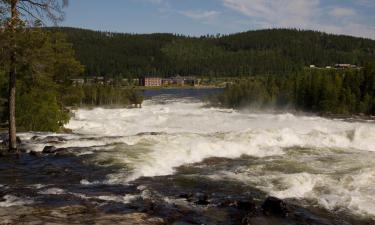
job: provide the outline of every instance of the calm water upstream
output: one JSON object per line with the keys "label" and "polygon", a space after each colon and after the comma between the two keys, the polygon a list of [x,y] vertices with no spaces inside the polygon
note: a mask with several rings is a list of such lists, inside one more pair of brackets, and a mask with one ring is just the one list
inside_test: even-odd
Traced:
{"label": "calm water upstream", "polygon": [[206,188],[212,192],[220,190],[238,194],[255,189],[264,195],[270,195],[283,199],[291,199],[303,207],[326,210],[338,215],[345,215],[355,220],[363,219],[369,221],[375,220],[375,124],[370,122],[348,122],[317,117],[297,116],[290,114],[251,114],[233,110],[206,107],[200,99],[208,90],[193,91],[189,90],[182,91],[170,90],[166,92],[154,91],[147,91],[148,98],[140,109],[79,109],[66,127],[72,129],[74,133],[65,135],[33,133],[26,133],[21,136],[26,142],[28,148],[40,152],[47,143],[47,138],[57,137],[53,145],[60,148],[68,148],[72,156],[46,156],[42,158],[25,158],[15,165],[8,161],[3,160],[0,168],[7,173],[0,175],[0,189],[3,196],[0,206],[2,210],[65,206],[88,202],[105,211],[122,211],[121,204],[126,204],[140,197],[144,199],[158,197],[169,203],[178,204],[179,199],[167,194],[172,191],[199,188],[201,192]]}

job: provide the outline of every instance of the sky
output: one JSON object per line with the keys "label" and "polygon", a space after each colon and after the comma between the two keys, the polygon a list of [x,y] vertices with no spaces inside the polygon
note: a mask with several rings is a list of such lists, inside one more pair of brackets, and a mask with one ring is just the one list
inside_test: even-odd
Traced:
{"label": "sky", "polygon": [[196,36],[211,34],[226,34],[258,29],[277,28],[293,28],[324,31],[330,33],[350,35],[375,39],[375,0],[105,0],[70,0],[69,6],[65,9],[66,19],[60,26],[77,27],[105,31],[132,33],[172,33]]}

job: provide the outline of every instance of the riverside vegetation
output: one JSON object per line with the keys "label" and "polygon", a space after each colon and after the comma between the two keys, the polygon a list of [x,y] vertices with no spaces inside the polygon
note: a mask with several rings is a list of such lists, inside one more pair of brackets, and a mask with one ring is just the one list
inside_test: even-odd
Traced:
{"label": "riverside vegetation", "polygon": [[[283,108],[292,106],[296,109],[317,112],[340,114],[362,113],[370,115],[374,115],[374,66],[366,63],[375,60],[375,41],[367,39],[325,34],[317,32],[280,29],[248,32],[224,36],[204,36],[196,38],[167,34],[135,35],[100,32],[69,28],[41,28],[35,27],[17,32],[17,42],[20,59],[17,68],[19,74],[17,84],[17,125],[24,130],[57,131],[69,120],[68,106],[129,105],[142,103],[142,96],[133,89],[123,88],[119,85],[73,85],[70,79],[80,76],[102,75],[106,78],[117,80],[145,75],[156,75],[165,76],[178,74],[185,75],[195,75],[203,77],[232,77],[239,78],[240,82],[228,86],[216,100],[221,106],[238,108],[249,104],[261,109],[271,105]],[[6,74],[8,63],[2,56],[0,69],[1,107],[1,116],[3,125],[7,122],[7,102],[6,98],[8,81]],[[305,65],[314,64],[320,66],[346,62],[365,67],[361,70],[304,70]],[[2,55],[8,55],[6,47],[9,42],[9,34],[3,29],[0,33],[2,41],[0,45]]]}
{"label": "riverside vegetation", "polygon": [[218,96],[216,100],[219,105],[226,107],[240,108],[250,106],[256,109],[266,109],[272,107],[279,109],[289,109],[318,113],[328,114],[351,115],[356,114],[375,115],[375,63],[369,63],[361,70],[335,70],[307,69],[300,73],[284,76],[258,76],[245,80],[241,80],[231,85],[227,86],[224,92]]}
{"label": "riverside vegetation", "polygon": [[[17,125],[21,130],[44,131],[59,131],[65,123],[69,122],[69,111],[65,108],[69,106],[92,105],[127,105],[135,103],[140,104],[142,100],[134,90],[125,90],[115,86],[104,85],[74,86],[70,79],[80,75],[84,72],[84,67],[79,61],[75,59],[75,53],[70,43],[66,40],[65,35],[57,32],[52,32],[39,28],[25,29],[21,33],[17,33],[18,59],[17,69],[18,73],[17,88],[17,105],[16,109],[17,119]],[[1,119],[3,124],[7,123],[7,101],[8,81],[6,73],[9,62],[2,56],[0,69]],[[0,31],[0,37],[2,41],[0,44],[0,52],[2,55],[7,54],[6,49],[9,39],[9,34],[4,31]]]}

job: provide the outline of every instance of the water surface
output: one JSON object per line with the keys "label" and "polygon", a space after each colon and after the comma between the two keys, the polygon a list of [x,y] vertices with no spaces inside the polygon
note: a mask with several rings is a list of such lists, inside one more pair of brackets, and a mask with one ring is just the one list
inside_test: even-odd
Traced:
{"label": "water surface", "polygon": [[[246,190],[257,189],[266,195],[270,195],[285,199],[293,199],[301,205],[312,208],[321,208],[334,213],[347,215],[357,219],[363,218],[369,220],[375,220],[375,124],[365,122],[351,122],[307,116],[297,116],[290,114],[252,114],[229,109],[208,107],[197,98],[175,98],[170,96],[151,94],[140,109],[79,109],[66,127],[74,130],[74,134],[66,135],[26,133],[22,135],[23,140],[28,140],[28,148],[41,152],[46,143],[31,138],[37,134],[41,141],[46,136],[61,136],[65,140],[56,142],[54,146],[67,148],[74,147],[71,152],[83,165],[75,168],[76,163],[74,158],[56,160],[50,170],[56,170],[56,165],[72,167],[72,176],[68,179],[69,185],[57,174],[57,178],[49,181],[34,178],[21,184],[29,186],[34,194],[21,197],[10,194],[0,203],[0,207],[7,207],[36,204],[41,196],[56,196],[70,194],[74,200],[81,199],[99,198],[105,206],[106,201],[124,203],[132,201],[137,195],[128,190],[132,188],[129,184],[140,182],[138,196],[148,197],[148,185],[166,185],[163,189],[168,189],[168,179],[176,181],[175,188],[192,187],[204,181],[207,188],[220,184],[222,191],[242,193]],[[11,183],[6,179],[0,179],[0,188],[16,190],[18,179]],[[48,171],[48,161],[39,159],[39,165],[46,164],[41,170]],[[170,177],[157,183],[151,182],[163,177]],[[169,201],[177,201],[169,197]],[[238,189],[233,188],[234,184]]]}

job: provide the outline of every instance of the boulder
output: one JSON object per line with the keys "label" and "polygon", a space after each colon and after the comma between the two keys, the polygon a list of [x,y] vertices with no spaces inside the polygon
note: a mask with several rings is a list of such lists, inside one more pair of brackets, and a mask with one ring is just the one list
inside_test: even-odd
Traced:
{"label": "boulder", "polygon": [[249,211],[247,212],[252,212],[256,210],[256,205],[253,201],[249,200],[236,200],[234,201],[229,205],[236,208],[240,210]]}
{"label": "boulder", "polygon": [[275,197],[268,197],[264,202],[262,206],[263,212],[266,215],[272,215],[284,217],[287,217],[289,212],[288,205],[282,200]]}
{"label": "boulder", "polygon": [[42,153],[34,151],[30,151],[29,154],[32,156],[38,157],[42,155],[40,154]]}
{"label": "boulder", "polygon": [[58,143],[65,142],[66,140],[65,138],[57,136],[49,136],[45,137],[43,140],[42,138],[42,142],[47,143]]}
{"label": "boulder", "polygon": [[45,146],[42,152],[42,153],[47,154],[52,154],[57,152],[59,150],[54,146]]}
{"label": "boulder", "polygon": [[195,204],[200,205],[207,205],[209,204],[208,197],[206,194],[202,193],[196,193],[195,196],[196,199]]}

